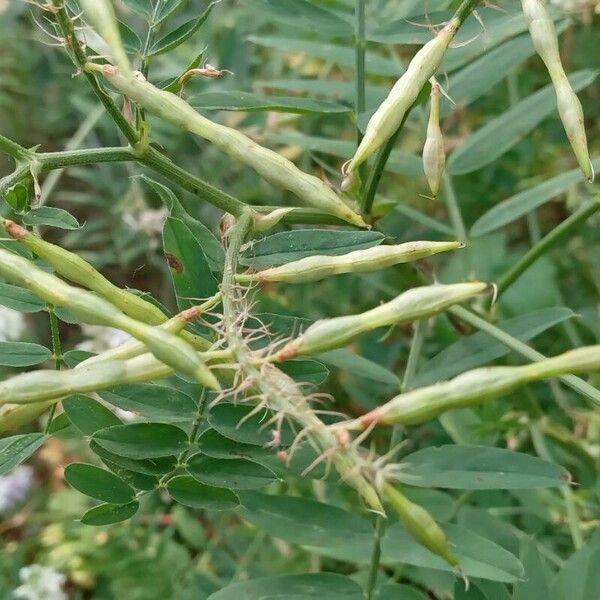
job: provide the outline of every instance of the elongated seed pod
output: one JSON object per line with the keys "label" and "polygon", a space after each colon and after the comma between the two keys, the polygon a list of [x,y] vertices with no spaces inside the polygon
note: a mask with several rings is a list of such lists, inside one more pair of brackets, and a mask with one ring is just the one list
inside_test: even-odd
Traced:
{"label": "elongated seed pod", "polygon": [[359,418],[350,428],[363,429],[373,424],[393,424],[414,425],[426,422],[449,410],[474,406],[488,400],[510,392],[530,382],[566,374],[588,373],[600,370],[600,346],[591,346],[569,351],[561,355],[524,366],[514,367],[488,367],[468,371],[451,380],[404,393]]}
{"label": "elongated seed pod", "polygon": [[429,513],[421,506],[410,501],[398,490],[390,484],[385,484],[383,492],[385,497],[393,507],[403,525],[415,540],[435,554],[441,557],[454,567],[458,566],[459,561],[450,548],[449,542],[444,532]]}
{"label": "elongated seed pod", "polygon": [[100,70],[115,88],[149,112],[175,125],[198,135],[214,144],[221,150],[239,162],[253,169],[267,181],[280,188],[290,191],[306,203],[314,207],[334,215],[350,223],[360,227],[367,227],[362,217],[356,213],[332,190],[321,180],[298,169],[293,163],[277,153],[258,144],[240,132],[211,121],[197,112],[181,98],[174,94],[157,89],[139,74],[129,77],[111,65],[106,65]]}
{"label": "elongated seed pod", "polygon": [[166,377],[173,373],[173,369],[166,365],[150,354],[146,354],[127,361],[107,361],[82,368],[59,371],[55,370],[40,370],[18,375],[8,379],[0,383],[0,404],[23,404],[38,403],[52,400],[57,401],[67,395],[97,391],[118,385],[136,383]]}
{"label": "elongated seed pod", "polygon": [[[159,325],[164,323],[169,319],[157,306],[132,293],[115,286],[91,265],[76,254],[49,242],[30,232],[13,221],[3,219],[3,225],[9,236],[23,244],[52,267],[59,274],[69,280],[95,292],[107,300],[127,315],[139,321],[153,325]],[[210,342],[198,336],[186,331],[181,331],[181,336],[197,348],[201,350],[207,350],[210,346]]]}
{"label": "elongated seed pod", "polygon": [[370,119],[363,139],[346,169],[347,174],[353,172],[389,139],[399,128],[406,114],[415,102],[419,94],[427,82],[437,71],[447,50],[461,23],[456,19],[452,19],[433,39],[422,47],[413,58],[408,66],[406,71],[396,83],[387,97]]}
{"label": "elongated seed pod", "polygon": [[279,361],[287,360],[298,355],[308,355],[322,352],[345,345],[352,339],[365,332],[381,327],[409,322],[436,314],[446,308],[483,292],[489,288],[488,284],[480,282],[427,286],[414,288],[400,295],[391,301],[361,314],[345,316],[317,321],[312,325],[299,337],[287,344],[278,355]]}
{"label": "elongated seed pod", "polygon": [[522,0],[523,11],[535,49],[545,65],[552,80],[556,94],[558,111],[566,133],[578,163],[583,174],[590,182],[594,180],[594,173],[589,153],[582,106],[567,77],[561,61],[557,36],[553,21],[548,12],[544,0]]}
{"label": "elongated seed pod", "polygon": [[[126,360],[138,356],[147,352],[146,346],[141,342],[135,339],[131,339],[117,347],[106,351],[98,355],[91,357],[84,361],[78,364],[76,368],[80,368],[92,364],[109,360]],[[161,329],[170,333],[177,334],[182,331],[184,327],[198,318],[198,316],[216,304],[221,294],[217,294],[211,299],[201,305],[195,306],[185,310],[170,319],[158,327]]]}
{"label": "elongated seed pod", "polygon": [[118,23],[111,0],[79,0],[80,5],[84,12],[85,17],[107,44],[111,52],[116,65],[125,72],[130,73],[131,67],[123,46]]}
{"label": "elongated seed pod", "polygon": [[46,411],[51,406],[56,402],[48,401],[23,405],[0,405],[0,434],[13,431],[32,422]]}
{"label": "elongated seed pod", "polygon": [[252,274],[242,274],[236,276],[236,280],[241,283],[256,282],[254,281],[297,283],[319,280],[336,274],[368,272],[379,270],[393,265],[415,261],[429,256],[463,247],[462,242],[445,242],[415,241],[393,246],[378,246],[363,250],[354,251],[347,254],[336,256],[312,256]]}
{"label": "elongated seed pod", "polygon": [[438,195],[440,188],[446,160],[443,136],[440,125],[440,109],[441,87],[433,77],[431,80],[430,113],[425,144],[423,150],[423,166],[425,175],[434,198]]}
{"label": "elongated seed pod", "polygon": [[219,383],[191,346],[178,337],[168,332],[135,320],[123,313],[111,303],[88,291],[73,287],[54,276],[43,271],[24,258],[0,248],[0,274],[9,281],[30,290],[50,304],[66,307],[85,323],[115,327],[128,333],[146,345],[150,352],[160,360],[176,370],[194,377],[198,382],[212,389],[219,389]]}

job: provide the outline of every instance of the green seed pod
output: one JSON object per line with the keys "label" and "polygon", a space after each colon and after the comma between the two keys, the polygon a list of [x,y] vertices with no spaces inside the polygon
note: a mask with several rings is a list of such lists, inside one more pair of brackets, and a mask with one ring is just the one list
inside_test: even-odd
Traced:
{"label": "green seed pod", "polygon": [[425,175],[434,198],[436,198],[440,190],[446,159],[443,135],[440,126],[440,109],[441,87],[433,77],[432,80],[430,115],[427,130],[427,135],[423,150],[423,166]]}
{"label": "green seed pod", "polygon": [[[139,321],[153,325],[159,325],[165,323],[168,318],[157,306],[132,293],[117,287],[108,280],[91,265],[76,254],[46,241],[10,220],[6,220],[2,222],[9,236],[23,244],[52,267],[59,274],[69,280],[90,289],[107,300],[127,315]],[[207,350],[211,343],[198,336],[183,330],[180,334],[190,343],[200,350]]]}
{"label": "green seed pod", "polygon": [[0,434],[10,432],[30,423],[44,413],[55,401],[42,402],[25,405],[14,405],[8,404],[0,406]]}
{"label": "green seed pod", "polygon": [[312,256],[253,274],[236,275],[236,280],[241,283],[256,282],[276,282],[297,283],[320,280],[333,275],[348,273],[370,272],[382,269],[390,266],[414,261],[440,253],[464,247],[460,242],[440,242],[417,241],[391,246],[378,246],[363,250],[354,251],[344,255],[334,256]]}
{"label": "green seed pod", "polygon": [[[148,82],[139,74],[132,77],[127,76],[111,65],[106,65],[99,69],[115,88],[149,112],[173,124],[198,135],[214,144],[221,150],[239,162],[253,169],[265,180],[278,187],[290,191],[309,205],[334,215],[358,227],[367,227],[362,217],[356,213],[332,190],[323,181],[298,169],[293,163],[277,153],[261,146],[240,132],[213,122],[198,113],[181,98],[176,95],[158,89]],[[93,71],[99,68],[94,65],[88,65]]]}
{"label": "green seed pod", "polygon": [[393,136],[400,126],[406,114],[416,101],[419,94],[428,81],[437,71],[447,50],[461,23],[453,18],[434,38],[420,49],[409,64],[406,71],[393,87],[388,96],[373,115],[368,123],[365,135],[354,156],[346,168],[346,174],[353,172],[389,139]]}
{"label": "green seed pod", "polygon": [[429,513],[425,509],[409,500],[390,484],[385,484],[384,489],[384,495],[392,506],[405,528],[415,540],[435,554],[441,557],[454,567],[459,566],[459,561],[450,548],[449,542],[444,532]]}
{"label": "green seed pod", "polygon": [[198,382],[212,389],[219,389],[218,381],[195,352],[191,346],[177,336],[128,317],[108,301],[88,291],[73,287],[54,276],[43,271],[24,258],[0,248],[0,274],[9,281],[30,290],[50,304],[66,307],[85,323],[115,327],[128,333],[146,345],[149,350],[160,360],[176,370],[194,377]]}
{"label": "green seed pod", "polygon": [[120,34],[118,22],[115,14],[113,6],[110,0],[79,0],[80,5],[84,12],[85,17],[107,44],[112,54],[115,64],[125,72],[130,73],[131,67],[123,46]]}
{"label": "green seed pod", "polygon": [[479,282],[447,285],[436,285],[414,288],[400,295],[391,301],[361,314],[317,321],[312,325],[299,337],[287,344],[278,355],[278,360],[283,361],[293,358],[298,355],[309,355],[327,351],[344,345],[362,333],[382,327],[409,322],[433,315],[452,305],[463,301],[488,289],[488,284]]}
{"label": "green seed pod", "polygon": [[552,80],[556,93],[558,111],[566,133],[578,163],[583,174],[591,183],[594,179],[594,173],[592,164],[590,159],[584,122],[584,116],[581,104],[570,84],[566,75],[561,61],[557,36],[553,21],[548,12],[544,0],[522,0],[523,11],[535,49],[545,65]]}
{"label": "green seed pod", "polygon": [[374,424],[386,425],[391,424],[417,425],[435,418],[449,410],[474,406],[488,400],[510,392],[530,382],[566,374],[588,373],[600,370],[600,346],[589,346],[570,351],[556,357],[519,367],[488,367],[468,371],[450,380],[404,393],[359,418],[351,428],[364,429]]}
{"label": "green seed pod", "polygon": [[[101,354],[90,358],[77,365],[77,368],[109,360],[126,360],[140,355],[148,351],[145,345],[137,340],[132,339],[115,348],[106,351]],[[167,332],[174,334],[178,334],[190,323],[197,319],[199,315],[209,309],[217,303],[221,294],[217,294],[207,302],[202,304],[185,310],[170,319],[158,327]]]}
{"label": "green seed pod", "polygon": [[0,383],[0,404],[16,404],[21,405],[51,401],[56,402],[68,395],[97,391],[119,385],[136,383],[165,377],[173,374],[173,369],[158,360],[149,353],[127,361],[109,361],[87,366],[83,368],[60,371],[54,370],[40,370],[18,375],[8,379]]}

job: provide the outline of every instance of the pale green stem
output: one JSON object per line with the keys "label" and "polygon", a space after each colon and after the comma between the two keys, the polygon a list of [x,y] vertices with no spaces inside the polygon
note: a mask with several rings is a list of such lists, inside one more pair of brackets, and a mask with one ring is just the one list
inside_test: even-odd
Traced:
{"label": "pale green stem", "polygon": [[[484,332],[496,339],[517,353],[531,361],[538,362],[546,359],[547,357],[533,349],[531,347],[496,327],[466,308],[459,306],[453,306],[446,310],[463,321]],[[600,406],[600,391],[579,377],[571,375],[564,375],[557,378],[569,387],[590,400],[597,406]]]}

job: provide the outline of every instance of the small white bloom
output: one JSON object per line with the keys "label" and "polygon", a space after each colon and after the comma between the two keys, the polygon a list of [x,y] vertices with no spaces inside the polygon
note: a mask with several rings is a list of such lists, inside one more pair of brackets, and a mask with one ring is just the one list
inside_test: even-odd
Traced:
{"label": "small white bloom", "polygon": [[77,349],[89,352],[98,353],[117,347],[131,339],[130,335],[118,329],[107,327],[83,324],[81,327],[84,337],[88,338],[76,345]]}
{"label": "small white bloom", "polygon": [[66,576],[49,567],[35,564],[20,569],[19,574],[22,585],[13,591],[15,598],[23,598],[27,600],[68,600],[67,596],[62,588],[66,580]]}
{"label": "small white bloom", "polygon": [[163,226],[169,212],[166,206],[158,209],[153,209],[145,208],[128,212],[123,215],[123,220],[125,224],[135,231],[143,232],[150,237],[154,237],[162,232]]}
{"label": "small white bloom", "polygon": [[31,488],[33,480],[33,469],[29,466],[19,466],[10,473],[0,477],[0,515],[6,514],[23,502],[26,498]]}
{"label": "small white bloom", "polygon": [[21,338],[26,328],[26,324],[25,319],[22,313],[0,305],[0,341],[9,341]]}

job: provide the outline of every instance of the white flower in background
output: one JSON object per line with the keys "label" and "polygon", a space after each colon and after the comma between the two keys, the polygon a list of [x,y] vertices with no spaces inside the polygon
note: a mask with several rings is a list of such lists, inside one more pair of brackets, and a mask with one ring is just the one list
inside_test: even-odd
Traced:
{"label": "white flower in background", "polygon": [[123,220],[126,225],[135,231],[141,232],[145,233],[148,237],[155,237],[162,232],[163,226],[169,212],[167,208],[163,207],[158,209],[153,209],[145,208],[134,209],[128,212],[123,215]]}
{"label": "white flower in background", "polygon": [[20,569],[19,574],[22,585],[12,592],[16,598],[23,598],[27,600],[69,600],[62,587],[66,581],[66,576],[49,567],[35,564]]}
{"label": "white flower in background", "polygon": [[77,344],[76,348],[87,352],[100,353],[119,346],[125,342],[131,339],[130,335],[120,330],[114,328],[90,325],[83,324],[81,327],[85,340]]}
{"label": "white flower in background", "polygon": [[9,341],[21,338],[26,328],[26,324],[24,316],[19,312],[3,306],[0,306],[0,341]]}
{"label": "white flower in background", "polygon": [[29,466],[19,466],[10,473],[0,477],[0,515],[6,514],[18,506],[27,498],[33,482],[33,469]]}

